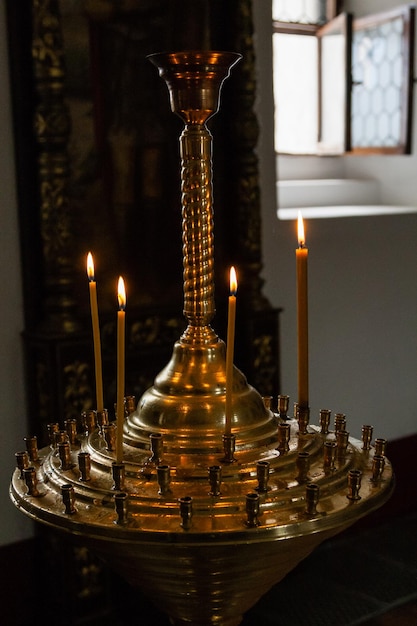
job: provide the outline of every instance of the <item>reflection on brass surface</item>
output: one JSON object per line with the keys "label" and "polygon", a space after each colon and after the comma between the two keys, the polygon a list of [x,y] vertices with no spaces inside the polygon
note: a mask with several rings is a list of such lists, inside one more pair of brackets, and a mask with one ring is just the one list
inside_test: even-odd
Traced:
{"label": "reflection on brass surface", "polygon": [[[59,458],[48,448],[40,450],[39,459],[30,470],[30,488],[20,477],[20,470],[16,468],[11,485],[12,498],[19,508],[37,520],[80,537],[134,585],[141,587],[155,602],[175,619],[188,619],[194,624],[235,623],[239,623],[242,614],[324,539],[335,534],[381,505],[391,493],[393,476],[390,463],[386,458],[382,474],[379,458],[374,461],[374,448],[364,455],[361,442],[351,439],[343,462],[329,474],[323,461],[323,437],[318,426],[310,426],[304,441],[304,450],[310,453],[309,484],[297,481],[298,439],[297,423],[292,419],[288,454],[282,455],[274,449],[240,451],[236,463],[222,466],[217,455],[204,456],[189,465],[177,455],[169,455],[170,473],[169,490],[161,493],[157,467],[148,468],[149,451],[125,445],[125,475],[123,491],[116,491],[110,469],[115,455],[102,447],[98,430],[90,434],[86,448],[91,457],[91,473],[89,482],[81,481],[78,457],[81,441],[71,448],[72,469],[61,471]],[[212,496],[206,475],[213,459],[221,466],[223,475],[220,495]],[[74,513],[67,515],[60,496],[61,485],[71,484],[75,491]],[[257,464],[260,459],[269,463],[268,491],[258,492]],[[248,526],[247,497],[248,493],[259,493],[259,511]],[[350,469],[361,472],[360,500],[356,498],[357,488],[348,481]],[[334,441],[334,431],[327,435],[329,441]],[[182,512],[178,502],[185,497]]]}
{"label": "reflection on brass surface", "polygon": [[233,401],[232,436],[225,438],[225,346],[210,326],[214,313],[213,280],[213,217],[211,175],[211,137],[204,122],[217,111],[221,85],[238,55],[208,51],[156,55],[152,60],[169,85],[172,108],[186,123],[181,137],[184,274],[184,313],[188,326],[174,346],[172,358],[124,421],[123,463],[116,463],[115,452],[106,446],[94,412],[84,412],[84,424],[74,444],[64,441],[70,455],[57,454],[56,445],[37,451],[36,440],[27,438],[31,467],[24,467],[20,457],[10,488],[12,501],[31,518],[76,536],[105,559],[134,586],[138,586],[170,616],[173,624],[236,626],[250,607],[316,546],[384,503],[392,491],[393,475],[389,460],[352,438],[342,439],[343,453],[335,459],[336,440],[341,435],[311,424],[307,410],[298,411],[299,420],[276,415],[236,367],[233,374]]}

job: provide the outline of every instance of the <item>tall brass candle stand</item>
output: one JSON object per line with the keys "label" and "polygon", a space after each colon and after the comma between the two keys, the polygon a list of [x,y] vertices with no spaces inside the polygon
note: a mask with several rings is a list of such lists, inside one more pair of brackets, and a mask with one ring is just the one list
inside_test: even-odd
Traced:
{"label": "tall brass candle stand", "polygon": [[[177,625],[208,626],[237,626],[248,609],[316,546],[384,503],[392,491],[393,471],[380,445],[376,454],[367,425],[362,443],[350,437],[345,428],[332,428],[328,410],[318,426],[304,424],[302,428],[282,410],[276,415],[238,369],[233,372],[232,438],[225,448],[225,345],[209,325],[214,315],[213,257],[212,138],[205,123],[218,109],[221,85],[240,56],[235,54],[204,51],[153,55],[151,59],[168,85],[172,109],[186,124],[180,139],[184,265],[184,313],[189,325],[174,347],[171,360],[125,419],[123,434],[123,464],[117,464],[113,444],[104,445],[103,426],[93,423],[91,411],[71,444],[66,445],[66,455],[58,454],[58,443],[37,452],[35,438],[27,438],[28,454],[18,454],[10,491],[14,504],[33,519],[77,536],[135,586],[140,587]],[[140,608],[132,620],[140,624]]]}

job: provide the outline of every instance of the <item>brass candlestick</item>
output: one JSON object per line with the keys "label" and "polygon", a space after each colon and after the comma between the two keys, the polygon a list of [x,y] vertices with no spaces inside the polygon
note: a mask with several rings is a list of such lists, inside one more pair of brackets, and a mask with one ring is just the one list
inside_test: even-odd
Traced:
{"label": "brass candlestick", "polygon": [[189,326],[173,348],[173,357],[135,407],[131,396],[123,431],[123,464],[117,464],[113,445],[103,444],[103,426],[91,412],[85,415],[77,438],[65,446],[65,454],[58,455],[59,437],[38,452],[35,438],[27,438],[27,454],[19,453],[10,489],[12,501],[31,518],[72,534],[109,561],[112,567],[141,589],[170,615],[173,624],[200,626],[238,626],[244,613],[272,586],[326,538],[332,536],[384,503],[391,493],[393,478],[390,462],[383,456],[385,444],[378,442],[378,455],[367,437],[366,446],[350,437],[327,428],[287,417],[288,397],[276,415],[238,369],[234,368],[232,437],[225,446],[225,345],[210,326],[214,314],[213,261],[213,218],[211,168],[212,137],[204,124],[218,109],[221,85],[240,56],[210,51],[163,54],[150,57],[169,87],[172,110],[183,119],[185,126],[181,139],[183,245],[184,253],[184,313]]}

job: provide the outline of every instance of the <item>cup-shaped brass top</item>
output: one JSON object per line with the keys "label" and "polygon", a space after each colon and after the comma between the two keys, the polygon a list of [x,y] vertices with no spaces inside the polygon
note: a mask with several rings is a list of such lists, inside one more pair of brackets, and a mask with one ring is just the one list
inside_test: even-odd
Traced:
{"label": "cup-shaped brass top", "polygon": [[181,117],[186,124],[203,124],[218,111],[220,100],[220,92],[223,81],[230,75],[230,70],[241,58],[241,54],[230,52],[204,51],[186,51],[180,52],[151,54],[148,58],[159,69],[159,75],[165,80],[169,90],[171,107],[172,111]]}

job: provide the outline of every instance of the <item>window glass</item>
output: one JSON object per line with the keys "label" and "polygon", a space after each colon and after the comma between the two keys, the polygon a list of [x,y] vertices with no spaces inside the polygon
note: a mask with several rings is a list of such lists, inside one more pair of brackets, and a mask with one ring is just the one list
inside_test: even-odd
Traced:
{"label": "window glass", "polygon": [[326,0],[273,0],[273,19],[282,22],[291,22],[305,24],[323,24],[326,20]]}
{"label": "window glass", "polygon": [[274,89],[274,98],[276,111],[275,138],[275,148],[278,153],[298,153],[313,154],[317,152],[318,127],[318,75],[317,71],[318,53],[318,42],[316,37],[290,34],[274,33],[273,37]]}
{"label": "window glass", "polygon": [[402,139],[401,116],[402,96],[404,69],[404,48],[403,44],[404,24],[402,17],[360,30],[356,30],[353,37],[352,62],[353,85],[352,112],[352,147],[384,146],[388,147],[398,145]]}

